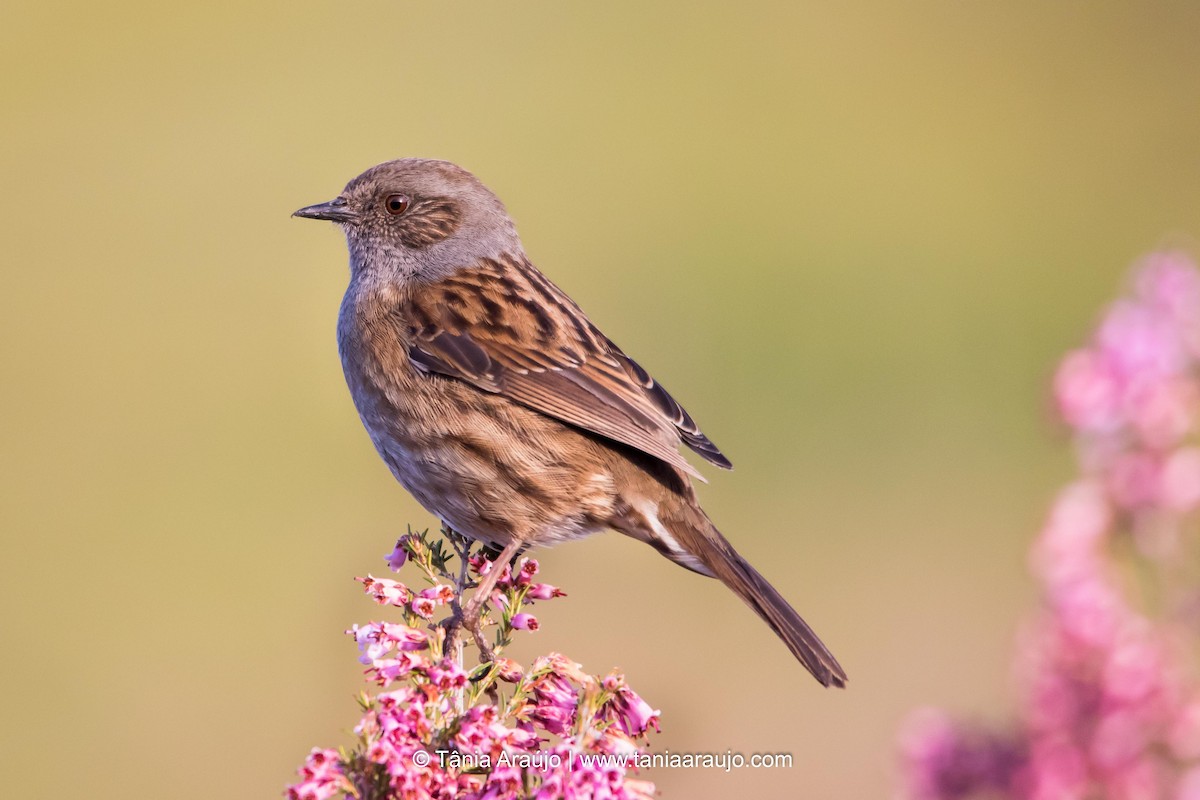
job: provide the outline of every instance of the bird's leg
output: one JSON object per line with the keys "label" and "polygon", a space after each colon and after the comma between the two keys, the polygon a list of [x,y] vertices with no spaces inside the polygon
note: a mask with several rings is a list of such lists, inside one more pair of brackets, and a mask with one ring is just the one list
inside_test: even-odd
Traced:
{"label": "bird's leg", "polygon": [[481,624],[482,611],[503,572],[504,567],[512,561],[524,546],[520,540],[514,540],[505,546],[500,555],[493,563],[488,573],[483,577],[471,598],[463,610],[463,626],[471,632],[480,651],[481,662],[493,661],[495,657],[494,651],[483,635]]}
{"label": "bird's leg", "polygon": [[[488,561],[499,561],[502,552],[502,548],[494,544],[488,543],[481,548],[480,552]],[[527,551],[529,546],[526,544],[520,548],[509,563],[510,565],[518,559]]]}

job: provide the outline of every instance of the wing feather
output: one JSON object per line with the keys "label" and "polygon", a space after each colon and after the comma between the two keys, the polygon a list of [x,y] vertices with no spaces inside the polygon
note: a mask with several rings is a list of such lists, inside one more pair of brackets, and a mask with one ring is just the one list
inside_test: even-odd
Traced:
{"label": "wing feather", "polygon": [[732,466],[674,398],[645,371],[598,331],[568,297],[524,259],[487,260],[478,268],[422,288],[407,299],[400,317],[408,323],[407,340],[410,359],[419,369],[465,381],[485,391],[495,393],[566,423],[635,448],[703,479],[677,450],[680,440],[713,464],[726,468]]}

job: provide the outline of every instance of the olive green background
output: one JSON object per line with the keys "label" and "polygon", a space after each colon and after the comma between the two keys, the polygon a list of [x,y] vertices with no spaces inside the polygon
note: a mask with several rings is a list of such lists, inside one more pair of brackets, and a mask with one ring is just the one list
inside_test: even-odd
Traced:
{"label": "olive green background", "polygon": [[893,796],[896,724],[910,708],[931,702],[979,718],[1003,719],[1013,699],[1009,660],[1016,623],[1035,601],[1023,554],[1055,489],[1072,474],[1069,449],[1051,416],[1047,385],[1058,356],[1080,341],[1138,254],[1166,243],[1188,243],[1200,225],[1200,7],[1186,2],[646,3],[406,3],[7,2],[0,11],[0,218],[5,234],[0,310],[3,556],[0,576],[5,794],[14,797],[274,798],[311,746],[348,743],[360,673],[345,627],[377,615],[350,578],[374,570],[403,526],[433,521],[395,485],[361,429],[339,373],[333,323],[346,276],[344,244],[334,227],[288,218],[296,207],[333,198],[348,179],[375,162],[411,154],[449,158],[475,171],[507,201],[533,259],[681,400],[737,465],[700,491],[714,520],[802,611],[849,670],[848,691],[822,691],[734,596],[632,542],[606,535],[541,553],[544,575],[571,595],[541,608],[543,626],[519,652],[564,651],[596,673],[617,665],[664,716],[655,750],[795,753],[791,770],[652,773],[666,798]]}

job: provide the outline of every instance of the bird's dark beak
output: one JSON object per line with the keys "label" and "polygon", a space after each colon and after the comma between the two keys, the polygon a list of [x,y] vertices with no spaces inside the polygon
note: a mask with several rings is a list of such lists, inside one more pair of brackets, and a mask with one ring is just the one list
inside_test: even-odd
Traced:
{"label": "bird's dark beak", "polygon": [[292,216],[304,218],[324,220],[345,223],[354,221],[358,216],[349,207],[346,199],[341,196],[331,201],[302,208],[294,212]]}

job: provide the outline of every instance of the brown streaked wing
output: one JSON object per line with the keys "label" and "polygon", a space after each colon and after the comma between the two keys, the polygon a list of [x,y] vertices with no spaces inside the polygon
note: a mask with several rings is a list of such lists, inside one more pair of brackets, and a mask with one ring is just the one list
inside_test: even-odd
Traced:
{"label": "brown streaked wing", "polygon": [[483,390],[500,394],[539,412],[638,449],[704,480],[677,450],[680,439],[712,463],[728,468],[729,462],[701,432],[684,409],[635,362],[627,357],[592,325],[574,303],[527,262],[510,259],[503,262],[488,260],[479,268],[425,287],[407,301],[402,316],[409,325],[410,359],[421,369],[466,381]]}
{"label": "brown streaked wing", "polygon": [[671,421],[686,444],[703,458],[713,464],[724,469],[732,469],[732,463],[700,429],[684,408],[644,368],[609,341],[613,353],[634,380],[638,382],[664,415]]}

